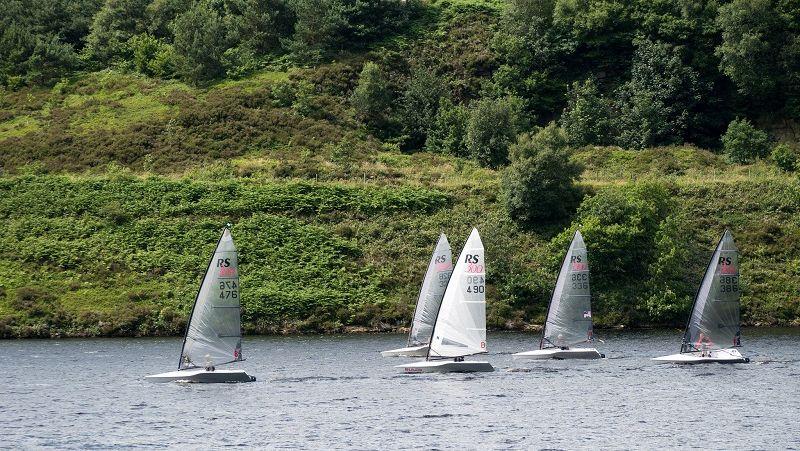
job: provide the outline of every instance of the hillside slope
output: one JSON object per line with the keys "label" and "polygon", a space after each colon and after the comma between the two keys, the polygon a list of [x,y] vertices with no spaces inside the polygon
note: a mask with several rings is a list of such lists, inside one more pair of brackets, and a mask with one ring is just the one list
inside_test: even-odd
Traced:
{"label": "hillside slope", "polygon": [[525,229],[510,220],[502,201],[499,170],[484,168],[466,157],[406,149],[355,119],[349,100],[364,61],[380,61],[391,73],[392,84],[408,79],[407,66],[397,62],[410,54],[442,73],[453,74],[450,85],[457,99],[475,99],[497,64],[489,45],[498,21],[498,2],[452,2],[417,21],[409,33],[314,68],[271,69],[201,87],[114,70],[74,74],[50,88],[30,87],[4,92],[0,98],[0,281],[0,336],[13,337],[180,334],[221,227],[230,222],[240,254],[244,329],[249,333],[272,333],[394,329],[408,325],[429,254],[440,231],[446,232],[456,252],[473,226],[479,228],[487,249],[489,327],[519,329],[542,322],[567,237],[578,227],[584,230],[593,270],[594,320],[600,326],[681,326],[712,249],[725,227],[732,229],[742,254],[743,322],[760,325],[800,325],[800,180],[765,163],[737,166],[718,154],[687,145],[638,150],[591,146],[573,149],[571,158],[585,166],[579,183],[586,197],[576,213],[562,221]]}

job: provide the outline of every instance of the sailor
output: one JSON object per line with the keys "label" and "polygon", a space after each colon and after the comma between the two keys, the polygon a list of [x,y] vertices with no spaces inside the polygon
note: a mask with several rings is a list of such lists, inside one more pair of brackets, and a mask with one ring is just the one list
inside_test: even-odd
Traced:
{"label": "sailor", "polygon": [[556,344],[561,350],[567,350],[568,348],[565,344],[563,334],[559,334],[557,337]]}

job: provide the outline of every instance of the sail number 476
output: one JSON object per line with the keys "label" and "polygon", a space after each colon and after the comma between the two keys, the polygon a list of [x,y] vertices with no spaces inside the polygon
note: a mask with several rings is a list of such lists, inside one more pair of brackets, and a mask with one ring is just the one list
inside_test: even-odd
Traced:
{"label": "sail number 476", "polygon": [[220,295],[220,299],[238,299],[238,284],[234,281],[219,281]]}

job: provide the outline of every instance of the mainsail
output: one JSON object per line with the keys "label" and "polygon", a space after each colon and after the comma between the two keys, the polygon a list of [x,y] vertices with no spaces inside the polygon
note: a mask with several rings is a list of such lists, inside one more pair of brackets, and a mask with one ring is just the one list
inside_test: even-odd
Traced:
{"label": "mainsail", "polygon": [[580,232],[576,231],[568,251],[563,261],[549,307],[540,348],[557,347],[564,347],[592,340],[592,318],[588,261],[586,247]]}
{"label": "mainsail", "polygon": [[458,357],[487,352],[486,345],[485,263],[484,248],[477,230],[473,229],[457,261],[443,298],[433,331],[433,337],[427,358],[448,357]]}
{"label": "mainsail", "polygon": [[239,279],[237,253],[229,229],[225,228],[210,262],[192,310],[180,358],[179,369],[198,367],[208,367],[243,360],[241,349],[240,300],[239,291]]}
{"label": "mainsail", "polygon": [[740,346],[740,302],[738,251],[730,231],[726,230],[719,242],[709,264],[695,299],[694,306],[684,336],[681,352],[702,351]]}
{"label": "mainsail", "polygon": [[408,342],[409,346],[417,346],[429,343],[438,312],[453,269],[451,248],[446,236],[442,233],[429,263],[422,287],[419,294]]}

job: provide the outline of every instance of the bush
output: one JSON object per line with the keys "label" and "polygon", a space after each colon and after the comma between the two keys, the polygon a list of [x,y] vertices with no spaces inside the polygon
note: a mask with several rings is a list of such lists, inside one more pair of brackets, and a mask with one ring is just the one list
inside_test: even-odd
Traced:
{"label": "bush", "polygon": [[597,145],[608,145],[611,141],[610,108],[607,101],[601,95],[595,82],[590,79],[581,83],[575,82],[570,90],[568,104],[561,118],[562,126],[568,137],[570,144],[574,146]]}
{"label": "bush", "polygon": [[173,23],[174,35],[174,48],[181,61],[179,69],[182,76],[188,80],[195,83],[213,79],[224,75],[223,56],[228,47],[224,19],[211,5],[209,1],[199,1],[194,4],[192,8],[178,16]]}
{"label": "bush", "polygon": [[426,150],[433,152],[442,153],[462,157],[467,156],[466,147],[466,128],[469,117],[469,110],[462,105],[455,105],[449,98],[441,98],[436,115],[429,129],[425,144]]}
{"label": "bush", "polygon": [[481,99],[470,111],[470,115],[466,129],[466,148],[469,156],[483,166],[487,167],[496,168],[506,164],[508,160],[508,149],[520,130],[520,121],[521,103],[518,99],[511,97],[495,99]]}
{"label": "bush", "polygon": [[84,56],[91,61],[104,65],[129,59],[130,55],[127,43],[130,38],[137,34],[145,31],[147,20],[145,16],[149,0],[106,0],[102,7],[94,16],[89,35],[86,39],[87,44],[84,50]]}
{"label": "bush", "polygon": [[794,172],[797,168],[797,154],[796,150],[787,144],[782,143],[777,145],[773,148],[771,156],[776,165],[781,169],[787,172]]}
{"label": "bush", "polygon": [[367,62],[364,66],[359,76],[357,85],[350,98],[350,101],[356,113],[356,117],[369,126],[378,127],[385,122],[390,107],[391,95],[384,76],[378,65],[372,62]]}
{"label": "bush", "polygon": [[127,44],[132,55],[132,60],[133,66],[137,71],[146,75],[161,77],[163,78],[172,76],[175,72],[177,63],[174,48],[149,34],[139,34],[132,37]]}
{"label": "bush", "polygon": [[616,101],[619,112],[615,127],[618,131],[617,144],[623,147],[641,149],[655,145],[676,144],[682,143],[693,120],[693,109],[700,99],[704,89],[695,70],[683,62],[677,49],[668,44],[641,39],[637,44],[631,71],[631,80],[624,84],[619,90]]}
{"label": "bush", "polygon": [[283,42],[284,47],[290,51],[295,60],[305,63],[317,63],[332,50],[341,40],[341,31],[347,24],[345,13],[345,7],[340,0],[291,0],[290,7],[296,20],[292,37]]}
{"label": "bush", "polygon": [[429,128],[433,125],[441,99],[446,93],[444,84],[435,74],[425,69],[417,68],[413,72],[410,80],[400,100],[401,108],[399,116],[402,124],[403,133],[407,138],[404,144],[407,149],[418,149],[425,144]]}
{"label": "bush", "polygon": [[765,132],[757,129],[746,119],[735,119],[729,125],[726,132],[722,137],[722,142],[724,150],[731,161],[743,164],[751,162],[759,158],[763,158],[767,156],[770,144],[768,136]]}
{"label": "bush", "polygon": [[506,209],[513,220],[525,226],[533,226],[538,223],[562,219],[572,213],[580,201],[581,191],[575,184],[583,169],[580,165],[571,161],[569,149],[564,146],[552,145],[552,140],[537,138],[542,132],[534,136],[522,135],[512,147],[513,162],[503,171],[502,184]]}

